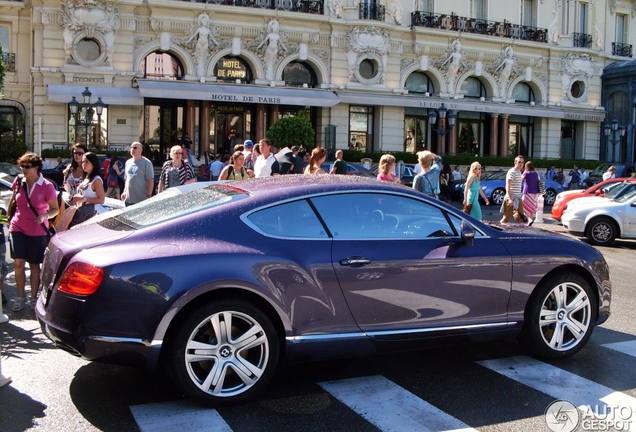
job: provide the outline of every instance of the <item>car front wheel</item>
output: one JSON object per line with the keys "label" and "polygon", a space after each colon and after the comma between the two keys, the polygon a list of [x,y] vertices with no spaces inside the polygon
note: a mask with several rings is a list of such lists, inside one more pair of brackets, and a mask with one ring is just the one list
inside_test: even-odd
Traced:
{"label": "car front wheel", "polygon": [[554,204],[556,198],[557,192],[553,189],[547,189],[545,194],[544,197],[544,204],[550,206]]}
{"label": "car front wheel", "polygon": [[190,313],[182,323],[169,344],[168,365],[173,378],[178,386],[190,397],[211,405],[218,405],[243,401],[251,398],[266,386],[276,370],[280,357],[278,335],[273,325],[264,313],[248,302],[236,300],[222,300],[205,305]]}
{"label": "car front wheel", "polygon": [[526,308],[522,338],[528,345],[531,351],[545,358],[561,358],[571,356],[580,350],[587,342],[591,336],[596,318],[596,299],[588,282],[578,275],[570,272],[554,276],[540,285],[530,299]]}
{"label": "car front wheel", "polygon": [[501,205],[503,202],[506,194],[505,189],[501,188],[497,188],[492,192],[491,199],[492,202],[497,205]]}
{"label": "car front wheel", "polygon": [[598,245],[609,245],[613,243],[618,234],[618,228],[616,224],[612,219],[605,217],[599,217],[601,218],[596,218],[589,222],[586,232],[586,236],[591,244]]}

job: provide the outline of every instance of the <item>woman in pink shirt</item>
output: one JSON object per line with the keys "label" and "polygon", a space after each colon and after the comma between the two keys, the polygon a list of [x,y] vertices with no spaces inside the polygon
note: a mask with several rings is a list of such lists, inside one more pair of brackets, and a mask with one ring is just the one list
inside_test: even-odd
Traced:
{"label": "woman in pink shirt", "polygon": [[377,179],[382,181],[386,181],[395,183],[400,184],[401,182],[399,178],[393,173],[396,165],[396,160],[394,156],[390,154],[386,154],[381,156],[381,158],[379,162]]}
{"label": "woman in pink shirt", "polygon": [[16,177],[12,186],[13,192],[12,200],[15,200],[16,206],[9,227],[11,238],[12,256],[14,260],[16,286],[18,294],[12,309],[17,312],[23,309],[25,302],[25,286],[26,282],[25,263],[30,263],[31,306],[35,307],[40,279],[40,265],[43,261],[44,253],[48,243],[48,219],[55,217],[58,212],[57,194],[54,185],[41,175],[42,165],[42,159],[34,153],[28,152],[19,158],[17,162],[20,166],[23,174]]}

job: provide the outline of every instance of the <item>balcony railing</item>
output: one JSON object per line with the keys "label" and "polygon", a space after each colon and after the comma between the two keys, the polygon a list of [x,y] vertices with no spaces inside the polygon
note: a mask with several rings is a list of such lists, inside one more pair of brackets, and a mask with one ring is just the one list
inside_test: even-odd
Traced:
{"label": "balcony railing", "polygon": [[587,48],[591,48],[592,46],[592,35],[583,33],[572,33],[573,47]]}
{"label": "balcony railing", "polygon": [[313,14],[318,14],[322,15],[324,12],[324,2],[320,0],[315,1],[301,0],[182,0],[185,1],[193,1],[198,3],[202,3],[223,5],[264,9],[281,10]]}
{"label": "balcony railing", "polygon": [[411,26],[423,27],[463,32],[495,36],[508,38],[541,42],[547,43],[547,29],[521,25],[512,23],[505,20],[502,22],[485,20],[459,16],[452,13],[450,15],[444,14],[437,14],[428,12],[416,11],[411,14]]}
{"label": "balcony railing", "polygon": [[613,42],[612,45],[612,55],[627,57],[632,57],[632,53],[633,53],[631,44],[625,44]]}
{"label": "balcony railing", "polygon": [[385,17],[385,6],[373,4],[363,3],[359,3],[359,19],[371,20],[380,21],[384,21]]}
{"label": "balcony railing", "polygon": [[2,62],[6,65],[6,71],[9,72],[15,72],[15,54],[13,53],[3,53],[2,52],[1,57]]}

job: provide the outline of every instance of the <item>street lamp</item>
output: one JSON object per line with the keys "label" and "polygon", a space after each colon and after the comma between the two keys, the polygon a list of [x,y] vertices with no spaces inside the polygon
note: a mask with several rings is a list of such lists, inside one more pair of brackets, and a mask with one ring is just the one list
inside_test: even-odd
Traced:
{"label": "street lamp", "polygon": [[[455,125],[457,116],[454,111],[448,111],[443,102],[436,112],[434,109],[429,112],[429,123],[432,131],[436,132],[438,135],[443,136],[450,132]],[[436,127],[438,116],[439,111],[440,126]],[[446,127],[446,123],[445,121],[448,116],[448,128]]]}
{"label": "street lamp", "polygon": [[[78,126],[83,126],[85,130],[85,144],[88,149],[89,143],[89,127],[91,127],[93,123],[93,117],[95,113],[98,115],[98,125],[101,125],[101,117],[105,105],[100,96],[93,105],[90,101],[92,94],[89,89],[89,87],[85,87],[85,89],[82,93],[83,103],[79,103],[74,95],[69,103],[68,102],[70,112],[74,119],[75,123],[75,136],[77,136],[77,130]],[[99,134],[98,132],[95,145],[99,147],[100,132]]]}
{"label": "street lamp", "polygon": [[[617,159],[616,144],[620,144],[622,137],[624,137],[626,132],[626,125],[620,125],[617,119],[615,117],[610,124],[605,124],[604,129],[604,135],[607,137],[607,141],[613,145],[612,150],[612,162],[618,162],[620,158],[620,154]],[[620,145],[619,150],[620,152]]]}

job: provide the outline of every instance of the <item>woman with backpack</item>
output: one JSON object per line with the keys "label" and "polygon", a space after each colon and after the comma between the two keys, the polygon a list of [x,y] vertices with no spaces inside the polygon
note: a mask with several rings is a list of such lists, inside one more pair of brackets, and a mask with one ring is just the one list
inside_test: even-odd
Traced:
{"label": "woman with backpack", "polygon": [[219,176],[219,180],[241,180],[250,178],[254,176],[253,171],[245,168],[244,164],[245,158],[243,151],[235,151],[231,157],[228,165],[224,167]]}

